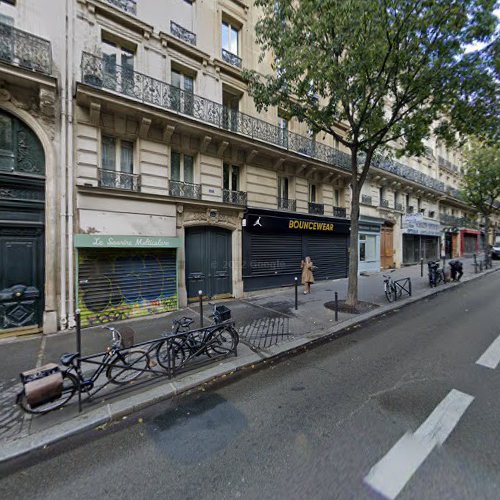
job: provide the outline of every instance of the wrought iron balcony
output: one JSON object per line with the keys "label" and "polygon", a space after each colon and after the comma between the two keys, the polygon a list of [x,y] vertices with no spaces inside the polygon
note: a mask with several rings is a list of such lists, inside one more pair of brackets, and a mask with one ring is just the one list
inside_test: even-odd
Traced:
{"label": "wrought iron balcony", "polygon": [[324,204],[309,202],[308,205],[308,210],[310,214],[324,215]]}
{"label": "wrought iron balcony", "polygon": [[51,43],[47,40],[41,38],[32,34],[2,23],[0,23],[0,60],[19,67],[48,75],[52,74],[52,66]]}
{"label": "wrought iron balcony", "polygon": [[247,206],[247,193],[242,191],[234,191],[226,189],[223,189],[223,202],[235,205],[242,206]]}
{"label": "wrought iron balcony", "polygon": [[136,1],[134,0],[104,0],[108,3],[112,5],[129,14],[136,15],[137,9]]}
{"label": "wrought iron balcony", "polygon": [[112,170],[98,169],[98,177],[99,187],[127,190],[135,191],[139,191],[140,187],[140,176],[137,174],[133,174]]}
{"label": "wrought iron balcony", "polygon": [[196,46],[196,34],[179,25],[172,20],[170,23],[170,30],[171,34],[177,38],[181,39],[181,40],[194,46]]}
{"label": "wrought iron balcony", "polygon": [[177,197],[195,199],[201,199],[201,184],[196,184],[173,180],[169,180],[169,195]]}
{"label": "wrought iron balcony", "polygon": [[292,211],[296,211],[296,200],[292,199],[282,198],[278,198],[278,209],[280,209]]}
{"label": "wrought iron balcony", "polygon": [[389,205],[389,201],[385,199],[381,199],[380,202],[380,207],[387,208],[391,207]]}
{"label": "wrought iron balcony", "polygon": [[407,206],[406,209],[406,213],[409,214],[413,214],[414,212],[414,207],[412,206]]}
{"label": "wrought iron balcony", "polygon": [[440,156],[438,156],[438,166],[450,172],[455,173],[459,173],[459,168],[451,162]]}
{"label": "wrought iron balcony", "polygon": [[[164,82],[124,67],[114,66],[112,73],[105,71],[103,59],[88,53],[82,53],[82,82],[97,88],[104,89],[124,95],[144,103],[189,116],[204,123],[242,135],[299,154],[318,160],[349,172],[351,168],[351,156],[337,149],[315,141],[308,137],[296,134],[255,117],[227,108],[221,104],[180,89]],[[431,189],[457,197],[460,191],[446,185],[442,182],[394,160],[378,155],[372,162],[372,166],[397,176],[417,183]],[[363,162],[363,154],[358,159]]]}
{"label": "wrought iron balcony", "polygon": [[237,55],[230,52],[225,49],[222,49],[222,59],[226,62],[230,64],[239,68],[243,67],[242,66],[242,59],[238,56]]}
{"label": "wrought iron balcony", "polygon": [[404,208],[403,204],[399,203],[395,203],[395,210],[399,211],[404,212],[405,208]]}
{"label": "wrought iron balcony", "polygon": [[367,195],[364,195],[364,193],[361,197],[361,202],[365,204],[372,205],[372,197]]}
{"label": "wrought iron balcony", "polygon": [[333,206],[333,213],[334,217],[344,218],[348,217],[347,216],[346,208]]}

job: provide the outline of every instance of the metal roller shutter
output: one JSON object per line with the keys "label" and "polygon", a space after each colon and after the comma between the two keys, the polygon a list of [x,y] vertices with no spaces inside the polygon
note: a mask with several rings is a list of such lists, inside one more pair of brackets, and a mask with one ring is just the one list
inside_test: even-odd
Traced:
{"label": "metal roller shutter", "polygon": [[250,264],[252,276],[265,276],[276,272],[280,274],[289,274],[296,273],[299,268],[302,257],[302,243],[300,234],[281,234],[279,235],[252,235],[250,244],[252,260]]}
{"label": "metal roller shutter", "polygon": [[348,245],[348,237],[340,235],[336,236],[328,235],[308,235],[304,237],[305,247],[315,266],[314,276],[316,280],[327,279],[345,278],[347,276],[348,262],[348,255],[347,251]]}
{"label": "metal roller shutter", "polygon": [[165,312],[177,309],[176,251],[172,249],[156,250],[129,249],[125,250],[117,249],[91,249],[79,251],[78,290],[78,305],[81,312],[82,326],[90,326],[120,320]]}

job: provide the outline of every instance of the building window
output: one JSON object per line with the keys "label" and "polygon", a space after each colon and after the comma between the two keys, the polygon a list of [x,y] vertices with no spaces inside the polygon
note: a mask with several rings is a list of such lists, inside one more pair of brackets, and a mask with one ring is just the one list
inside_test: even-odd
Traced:
{"label": "building window", "polygon": [[309,187],[309,202],[314,203],[318,202],[317,201],[317,186],[314,184],[310,184]]}
{"label": "building window", "polygon": [[172,107],[177,111],[187,114],[192,115],[194,106],[194,80],[193,76],[184,73],[176,69],[172,69],[171,74],[171,83],[173,88],[172,91]]}
{"label": "building window", "polygon": [[239,29],[233,25],[226,21],[222,21],[222,49],[223,49],[235,55],[239,55]]}
{"label": "building window", "polygon": [[289,123],[287,118],[280,113],[278,113],[278,123],[279,145],[283,146],[284,148],[288,147],[288,129]]}
{"label": "building window", "polygon": [[114,137],[106,136],[102,136],[101,147],[101,160],[102,172],[101,185],[108,187],[115,187],[125,189],[133,189],[133,165],[134,161],[133,148],[133,143],[129,141],[121,140]]}
{"label": "building window", "polygon": [[369,235],[361,234],[359,238],[359,260],[362,262],[373,262],[377,260],[376,253],[376,235]]}
{"label": "building window", "polygon": [[109,88],[121,92],[129,94],[133,94],[134,88],[134,53],[132,49],[127,48],[116,42],[103,37],[102,43],[103,61],[103,84],[105,88]]}
{"label": "building window", "polygon": [[289,181],[288,177],[279,177],[278,180],[278,198],[282,200],[288,200],[289,198]]}
{"label": "building window", "polygon": [[334,203],[336,207],[340,207],[340,200],[341,196],[340,195],[340,191],[339,189],[335,189],[334,192]]}
{"label": "building window", "polygon": [[233,94],[229,92],[223,91],[223,127],[228,130],[234,131],[238,131],[238,120],[239,104],[240,96]]}
{"label": "building window", "polygon": [[173,151],[171,155],[171,172],[170,179],[174,181],[187,183],[194,184],[194,157],[177,152]]}
{"label": "building window", "polygon": [[239,191],[240,179],[240,167],[234,165],[230,165],[225,163],[223,165],[223,189],[231,191]]}

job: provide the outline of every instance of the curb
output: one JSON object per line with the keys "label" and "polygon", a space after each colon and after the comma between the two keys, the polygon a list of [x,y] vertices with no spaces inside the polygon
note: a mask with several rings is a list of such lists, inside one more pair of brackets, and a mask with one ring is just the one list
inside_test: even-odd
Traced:
{"label": "curb", "polygon": [[373,310],[358,318],[353,318],[343,321],[320,333],[312,333],[281,345],[274,345],[258,353],[253,352],[245,356],[220,363],[204,370],[187,375],[182,380],[175,380],[160,384],[143,392],[90,411],[32,435],[13,440],[2,444],[0,451],[0,464],[4,464],[34,451],[42,449],[57,442],[116,420],[147,407],[174,397],[215,380],[224,378],[251,367],[262,366],[271,359],[277,360],[299,354],[305,346],[315,347],[347,334],[353,329],[361,326],[373,319],[422,300],[453,289],[460,285],[500,271],[500,267],[465,277],[461,282],[449,284],[445,287],[431,289],[416,297],[410,297],[401,302],[392,303]]}

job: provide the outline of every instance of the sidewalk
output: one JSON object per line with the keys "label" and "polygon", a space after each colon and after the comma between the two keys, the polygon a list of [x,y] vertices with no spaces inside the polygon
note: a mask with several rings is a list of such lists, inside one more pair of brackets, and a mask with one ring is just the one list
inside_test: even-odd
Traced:
{"label": "sidewalk", "polygon": [[[0,381],[0,461],[24,454],[31,449],[42,447],[68,436],[110,422],[147,406],[246,368],[253,367],[270,358],[291,353],[299,347],[322,338],[340,334],[350,327],[433,294],[461,285],[452,283],[429,289],[425,267],[424,277],[420,277],[420,265],[399,269],[392,273],[393,279],[411,277],[413,293],[411,298],[407,297],[389,305],[384,295],[382,272],[359,277],[359,300],[373,304],[373,309],[358,315],[339,313],[339,321],[335,323],[334,312],[323,305],[334,300],[334,293],[338,292],[338,299],[344,301],[347,289],[347,279],[320,282],[314,284],[310,295],[304,295],[299,287],[298,310],[294,309],[294,288],[290,287],[249,293],[245,299],[223,301],[229,307],[240,334],[240,343],[237,356],[195,371],[188,372],[174,379],[160,378],[128,388],[110,398],[104,395],[84,404],[82,413],[78,415],[76,400],[65,409],[42,416],[32,417],[21,412],[15,404],[15,395],[19,389],[19,372],[52,361],[58,361],[61,353],[75,351],[75,332],[67,332],[50,335],[0,341],[1,374]],[[136,342],[157,338],[162,332],[170,330],[172,320],[184,315],[196,318],[195,328],[199,319],[198,304],[164,316],[113,323],[117,326],[128,324],[136,330]],[[82,352],[86,354],[103,351],[110,340],[101,328],[89,328],[82,331]],[[493,269],[474,274],[473,259],[461,259],[464,264],[463,282],[500,270],[500,262],[493,261]],[[209,323],[210,308],[205,304],[205,324]]]}

